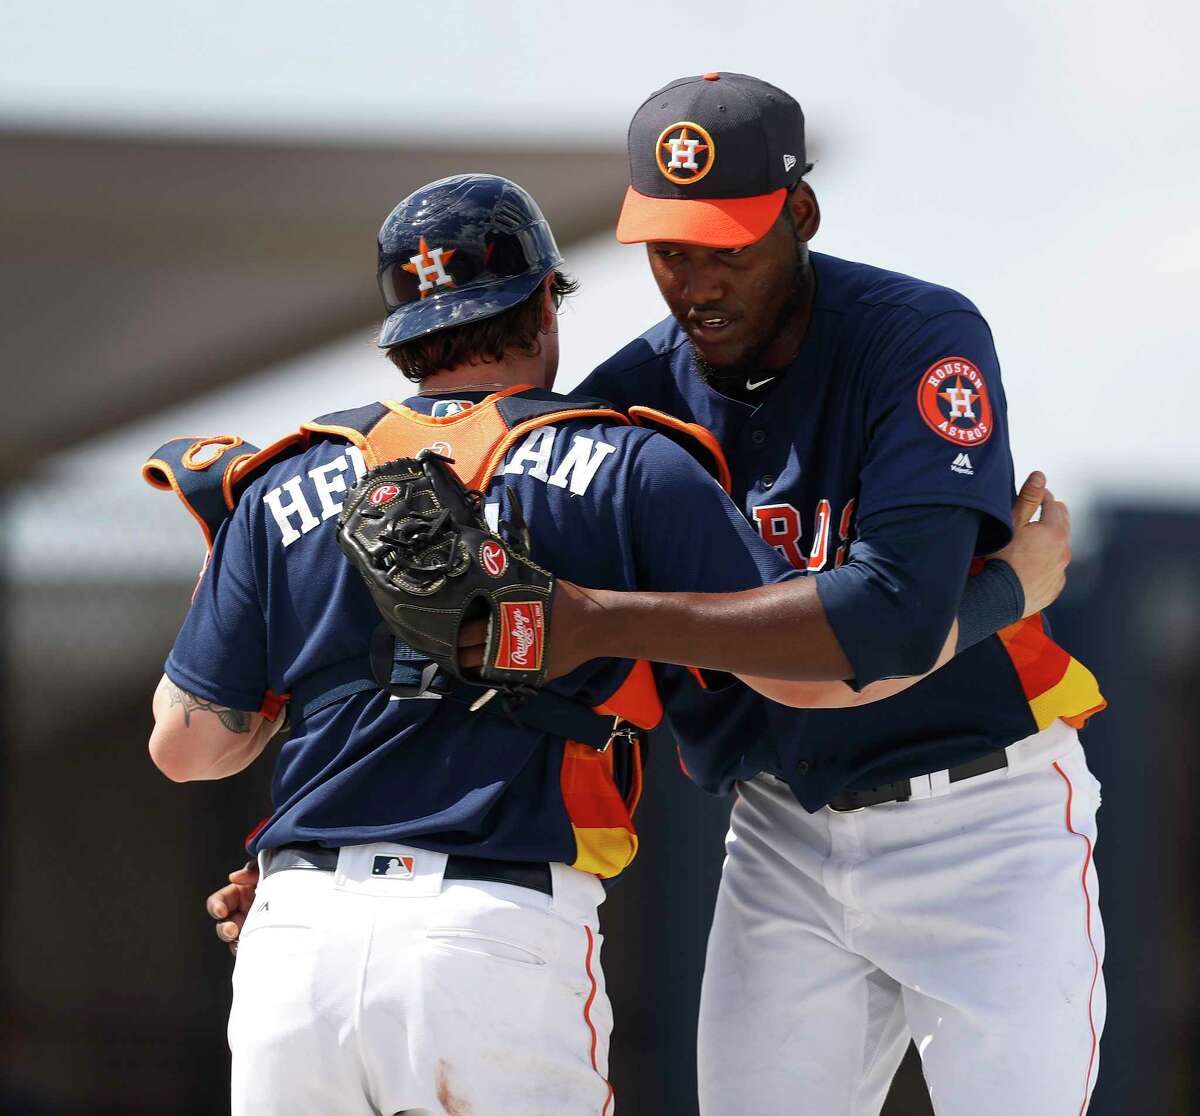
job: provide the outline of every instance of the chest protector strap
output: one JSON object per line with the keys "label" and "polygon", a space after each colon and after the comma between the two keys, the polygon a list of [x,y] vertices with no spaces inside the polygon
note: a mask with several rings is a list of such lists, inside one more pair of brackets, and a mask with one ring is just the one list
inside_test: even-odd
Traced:
{"label": "chest protector strap", "polygon": [[539,389],[515,387],[491,396],[469,409],[444,418],[425,416],[394,402],[377,403],[320,417],[262,449],[235,435],[177,437],[163,444],[142,466],[143,477],[152,487],[174,492],[200,527],[208,550],[248,484],[276,463],[303,452],[318,440],[341,439],[361,450],[367,468],[432,447],[455,459],[454,469],[467,488],[485,488],[511,447],[531,430],[555,422],[582,417],[650,428],[668,437],[688,451],[729,493],[730,471],[719,443],[707,429],[646,407],[631,407],[628,418],[599,400],[567,399]]}
{"label": "chest protector strap", "polygon": [[532,430],[548,424],[575,419],[587,419],[647,427],[670,438],[691,453],[708,472],[715,477],[727,493],[730,489],[730,472],[722,450],[709,430],[647,407],[631,407],[628,417],[599,400],[564,398],[539,389],[515,387],[489,397],[467,410],[442,418],[423,415],[394,402],[328,416],[303,425],[303,429],[315,435],[332,435],[346,439],[360,448],[369,469],[400,457],[415,457],[421,448],[431,447],[454,459],[454,470],[467,488],[485,489],[512,446]]}
{"label": "chest protector strap", "polygon": [[695,423],[689,423],[663,412],[647,407],[634,405],[629,408],[628,415],[635,425],[652,429],[669,438],[695,457],[698,461],[718,482],[728,495],[732,488],[731,472],[722,448],[716,438],[707,428]]}

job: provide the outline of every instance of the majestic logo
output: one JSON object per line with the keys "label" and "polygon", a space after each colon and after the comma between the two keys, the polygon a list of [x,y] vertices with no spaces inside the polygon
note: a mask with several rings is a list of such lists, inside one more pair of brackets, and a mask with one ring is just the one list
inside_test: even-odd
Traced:
{"label": "majestic logo", "polygon": [[462,400],[437,400],[433,405],[431,412],[431,418],[448,418],[471,409],[473,405],[470,401]]}
{"label": "majestic logo", "polygon": [[536,672],[541,668],[544,642],[544,611],[541,601],[509,602],[501,601],[500,606],[500,642],[495,658],[494,667],[501,669]]}
{"label": "majestic logo", "polygon": [[420,250],[418,254],[411,257],[408,264],[403,265],[403,270],[415,275],[419,281],[418,289],[422,300],[437,287],[454,287],[453,279],[445,270],[444,264],[449,263],[456,250],[452,249],[447,250],[441,247],[429,249],[423,236],[419,243]]}
{"label": "majestic logo", "polygon": [[403,879],[410,879],[414,878],[415,862],[415,857],[411,855],[399,855],[395,856],[377,855],[373,859],[372,876]]}
{"label": "majestic logo", "polygon": [[372,491],[369,497],[369,502],[372,506],[379,507],[389,502],[400,494],[400,489],[396,484],[390,483],[386,483],[379,486]]}
{"label": "majestic logo", "polygon": [[508,565],[508,559],[505,549],[500,543],[490,540],[483,542],[480,551],[481,563],[489,575],[497,578],[503,575]]}
{"label": "majestic logo", "polygon": [[918,406],[923,420],[933,431],[946,440],[959,445],[980,445],[990,437],[993,428],[992,413],[988,392],[982,374],[976,365],[966,358],[954,356],[939,359],[923,374],[918,391]]}
{"label": "majestic logo", "polygon": [[699,125],[686,121],[671,125],[661,133],[656,144],[655,155],[657,165],[661,173],[671,182],[681,185],[689,185],[700,180],[712,169],[715,159],[715,146],[709,133]]}
{"label": "majestic logo", "polygon": [[446,458],[452,458],[452,447],[447,441],[437,441],[432,443],[426,448],[439,455]]}
{"label": "majestic logo", "polygon": [[950,467],[951,471],[968,476],[974,476],[974,469],[970,460],[969,456],[965,451],[956,456]]}

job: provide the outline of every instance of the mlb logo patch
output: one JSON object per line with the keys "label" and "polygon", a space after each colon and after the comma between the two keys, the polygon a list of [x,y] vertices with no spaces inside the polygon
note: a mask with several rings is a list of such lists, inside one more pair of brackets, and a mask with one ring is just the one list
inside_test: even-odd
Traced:
{"label": "mlb logo patch", "polygon": [[374,858],[372,872],[372,877],[382,877],[398,879],[410,879],[414,878],[415,857],[411,855],[401,855],[395,856],[379,855]]}
{"label": "mlb logo patch", "polygon": [[431,418],[447,418],[471,409],[473,405],[469,400],[438,400],[432,405]]}

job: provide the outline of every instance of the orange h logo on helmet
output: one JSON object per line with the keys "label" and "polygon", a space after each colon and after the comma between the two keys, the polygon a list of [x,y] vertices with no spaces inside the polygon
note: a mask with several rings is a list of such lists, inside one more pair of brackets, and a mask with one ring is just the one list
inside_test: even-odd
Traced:
{"label": "orange h logo on helmet", "polygon": [[441,286],[454,287],[454,281],[445,270],[444,266],[454,254],[455,249],[446,250],[441,247],[429,249],[424,238],[420,238],[420,253],[411,257],[408,264],[402,265],[404,270],[416,276],[420,280],[418,289],[422,298],[426,297],[429,291]]}

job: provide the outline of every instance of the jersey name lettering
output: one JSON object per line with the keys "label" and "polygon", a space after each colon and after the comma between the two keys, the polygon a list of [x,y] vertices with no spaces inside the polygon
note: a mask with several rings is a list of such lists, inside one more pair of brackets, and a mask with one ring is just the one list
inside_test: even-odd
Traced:
{"label": "jersey name lettering", "polygon": [[[321,523],[339,514],[343,505],[339,494],[344,494],[348,488],[347,469],[353,465],[354,481],[360,479],[367,470],[361,451],[357,447],[349,446],[345,453],[325,464],[289,479],[263,496],[263,501],[271,513],[281,533],[283,546],[288,547]],[[311,504],[305,493],[306,486],[315,498]],[[314,503],[319,515],[314,514]]]}
{"label": "jersey name lettering", "polygon": [[580,434],[573,435],[570,446],[555,470],[550,472],[552,452],[558,430],[551,425],[533,431],[525,438],[505,467],[504,474],[527,475],[555,487],[566,488],[574,495],[583,495],[606,459],[617,451],[615,446]]}

